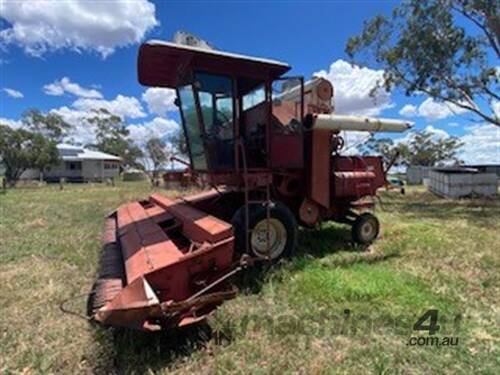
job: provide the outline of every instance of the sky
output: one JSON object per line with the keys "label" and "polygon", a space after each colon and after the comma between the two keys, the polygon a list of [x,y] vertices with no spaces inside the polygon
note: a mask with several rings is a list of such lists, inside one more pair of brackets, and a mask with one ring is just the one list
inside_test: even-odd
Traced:
{"label": "sky", "polygon": [[[106,108],[122,117],[129,123],[130,137],[140,145],[153,136],[166,137],[178,128],[179,116],[177,108],[173,105],[174,95],[170,90],[143,87],[137,82],[136,61],[139,44],[149,39],[170,40],[176,30],[183,30],[199,36],[221,50],[285,61],[293,67],[288,75],[302,75],[308,80],[313,74],[327,77],[335,86],[335,105],[337,113],[397,118],[413,121],[417,130],[426,129],[434,132],[437,137],[458,136],[465,142],[459,156],[468,163],[500,163],[500,130],[490,125],[472,122],[469,115],[422,95],[409,98],[396,91],[389,93],[378,91],[375,100],[369,96],[370,90],[383,73],[374,63],[363,67],[351,65],[344,49],[348,38],[361,32],[364,21],[378,14],[389,14],[397,2],[385,1],[283,2],[231,2],[147,1],[90,1],[72,0],[48,1],[0,0],[0,122],[17,128],[23,112],[30,108],[59,114],[75,126],[67,141],[84,144],[92,142],[94,130],[80,120],[93,109]],[[355,149],[367,136],[354,133],[346,135],[348,147]],[[401,140],[409,135],[398,135]]]}

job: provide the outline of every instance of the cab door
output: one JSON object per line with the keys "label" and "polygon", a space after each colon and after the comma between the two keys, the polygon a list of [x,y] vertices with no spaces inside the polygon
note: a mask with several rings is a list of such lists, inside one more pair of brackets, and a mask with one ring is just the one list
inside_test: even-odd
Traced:
{"label": "cab door", "polygon": [[234,108],[233,85],[232,79],[226,76],[203,73],[197,73],[195,86],[197,90],[204,132],[204,143],[207,153],[209,168],[214,171],[234,169],[235,165],[234,150]]}

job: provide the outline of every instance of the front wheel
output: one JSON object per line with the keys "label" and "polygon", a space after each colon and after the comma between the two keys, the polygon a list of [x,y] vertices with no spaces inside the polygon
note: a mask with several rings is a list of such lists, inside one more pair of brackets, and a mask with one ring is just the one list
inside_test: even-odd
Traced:
{"label": "front wheel", "polygon": [[[291,255],[296,245],[297,235],[298,230],[295,218],[290,210],[282,204],[273,202],[269,208],[269,220],[267,216],[267,208],[265,204],[253,204],[249,205],[249,223],[248,249],[251,255],[261,259],[277,260]],[[235,237],[236,251],[243,254],[246,250],[245,241],[247,240],[245,220],[245,206],[241,206],[234,215],[232,221]]]}
{"label": "front wheel", "polygon": [[353,241],[359,244],[366,245],[370,244],[377,238],[379,234],[380,226],[378,219],[373,214],[369,213],[364,213],[358,216],[352,226],[352,233]]}

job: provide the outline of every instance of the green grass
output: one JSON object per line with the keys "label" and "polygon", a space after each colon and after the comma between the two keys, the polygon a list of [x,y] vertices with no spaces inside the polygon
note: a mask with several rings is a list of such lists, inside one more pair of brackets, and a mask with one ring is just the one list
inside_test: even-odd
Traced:
{"label": "green grass", "polygon": [[[223,305],[206,325],[154,335],[137,332],[94,328],[78,317],[62,313],[58,306],[64,299],[87,294],[95,275],[103,216],[124,202],[147,196],[152,191],[147,183],[122,183],[114,187],[103,185],[68,185],[61,192],[57,184],[39,188],[9,190],[0,196],[0,373],[69,373],[73,372],[124,373],[271,373],[275,372],[326,373],[497,373],[500,367],[498,302],[500,298],[498,269],[500,264],[500,200],[469,200],[453,201],[436,198],[420,189],[410,189],[406,196],[384,193],[377,213],[382,223],[381,238],[367,252],[351,246],[349,229],[341,225],[327,223],[319,230],[301,230],[298,248],[293,260],[269,269],[257,269],[237,279],[242,293],[234,300]],[[406,346],[416,320],[429,308],[438,309],[441,329],[436,336],[458,336],[460,341],[457,347],[416,347]],[[70,308],[83,313],[85,301],[84,297],[69,301]],[[459,327],[452,321],[458,313],[462,318]]]}

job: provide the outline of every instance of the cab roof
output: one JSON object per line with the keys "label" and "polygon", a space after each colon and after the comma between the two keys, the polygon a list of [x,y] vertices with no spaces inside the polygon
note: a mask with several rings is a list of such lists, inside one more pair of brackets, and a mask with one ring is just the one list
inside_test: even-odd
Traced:
{"label": "cab roof", "polygon": [[278,61],[195,47],[156,40],[152,40],[142,44],[139,51],[138,60],[138,77],[141,85],[174,88],[180,85],[187,73],[194,71],[202,71],[217,74],[223,74],[232,76],[257,80],[276,79],[291,69],[290,65]]}

